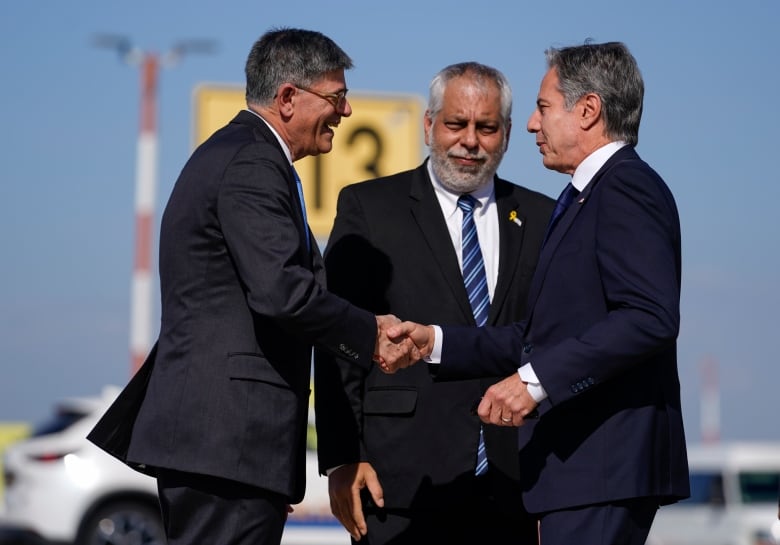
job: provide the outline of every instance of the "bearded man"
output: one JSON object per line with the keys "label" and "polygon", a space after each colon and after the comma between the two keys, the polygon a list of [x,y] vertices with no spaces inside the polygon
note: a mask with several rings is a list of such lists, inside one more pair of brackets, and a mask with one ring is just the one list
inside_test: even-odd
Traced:
{"label": "bearded man", "polygon": [[[340,192],[337,217],[325,254],[328,289],[374,314],[390,314],[418,322],[466,325],[504,325],[520,319],[553,203],[550,198],[499,178],[496,173],[510,140],[512,100],[510,85],[500,70],[468,61],[446,67],[433,78],[423,122],[430,158],[416,169],[347,186]],[[390,375],[360,368],[322,351],[315,351],[315,404],[320,472],[328,475],[332,511],[357,542],[372,545],[392,543],[536,544],[536,522],[524,515],[518,483],[517,430],[482,425],[472,409],[496,378],[434,383],[425,365],[417,365]]]}

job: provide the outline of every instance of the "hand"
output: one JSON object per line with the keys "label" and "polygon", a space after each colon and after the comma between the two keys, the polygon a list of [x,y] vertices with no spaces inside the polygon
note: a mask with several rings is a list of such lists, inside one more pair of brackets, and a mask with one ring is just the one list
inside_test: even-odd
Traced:
{"label": "hand", "polygon": [[435,330],[431,325],[427,326],[408,321],[393,325],[387,329],[386,334],[391,341],[397,342],[405,338],[410,339],[419,353],[419,359],[430,355],[433,349],[435,337]]}
{"label": "hand", "polygon": [[333,514],[356,541],[360,540],[367,533],[367,529],[360,496],[360,491],[364,488],[368,488],[374,502],[379,507],[384,507],[383,490],[373,467],[367,462],[344,465],[331,472],[328,478],[328,484],[331,510]]}
{"label": "hand", "polygon": [[509,377],[489,387],[485,393],[477,409],[477,413],[483,423],[504,426],[520,426],[524,424],[525,418],[531,415],[538,405],[528,391],[526,383],[522,381],[518,373],[515,373]]}
{"label": "hand", "polygon": [[388,338],[386,334],[387,329],[395,325],[401,323],[399,319],[392,315],[387,315],[383,316],[377,316],[377,337],[374,360],[377,362],[381,370],[386,373],[394,373],[400,368],[404,368],[411,365],[422,357],[419,351],[413,342],[404,336],[400,336],[394,339]]}

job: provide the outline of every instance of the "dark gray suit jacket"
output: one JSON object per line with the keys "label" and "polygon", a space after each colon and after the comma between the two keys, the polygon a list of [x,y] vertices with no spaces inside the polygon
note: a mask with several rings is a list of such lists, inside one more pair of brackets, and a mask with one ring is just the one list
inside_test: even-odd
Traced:
{"label": "dark gray suit jacket", "polygon": [[[367,460],[373,463],[383,487],[386,508],[445,508],[457,504],[473,487],[480,421],[470,410],[492,379],[435,384],[422,363],[388,376],[375,369],[363,369],[315,350],[315,399],[320,471],[345,463]],[[329,289],[364,308],[423,323],[475,324],[455,251],[425,164],[413,170],[345,187],[340,193],[337,216],[325,256]],[[548,197],[496,178],[495,191],[499,222],[500,254],[497,283],[489,317],[489,324],[507,324],[521,317],[543,235],[554,202]],[[486,442],[494,491],[510,511],[517,503],[517,430],[486,426]],[[521,225],[508,219],[514,210]]]}
{"label": "dark gray suit jacket", "polygon": [[325,291],[321,255],[312,240],[310,251],[292,170],[279,144],[264,122],[251,112],[243,111],[194,151],[176,183],[162,218],[159,260],[162,302],[161,329],[155,356],[146,363],[143,375],[149,378],[126,390],[89,438],[132,464],[152,472],[157,467],[227,478],[283,494],[293,503],[302,500],[305,483],[305,450],[312,344],[347,358],[352,365],[370,367],[377,330],[374,316]]}

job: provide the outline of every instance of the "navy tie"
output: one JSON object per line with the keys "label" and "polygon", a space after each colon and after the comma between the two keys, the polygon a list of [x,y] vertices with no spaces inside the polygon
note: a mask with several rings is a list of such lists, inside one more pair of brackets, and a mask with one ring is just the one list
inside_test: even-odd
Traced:
{"label": "navy tie", "polygon": [[563,214],[573,202],[580,192],[570,183],[564,188],[557,201],[549,221],[545,238],[545,242],[560,218]]}
{"label": "navy tie", "polygon": [[299,197],[302,214],[304,222],[304,226],[306,231],[306,238],[307,248],[310,252],[310,237],[309,237],[307,216],[302,185],[300,178],[295,168],[291,167],[293,172]]}
{"label": "navy tie", "polygon": [[[474,318],[477,326],[483,326],[487,321],[490,304],[489,294],[483,258],[473,217],[473,210],[478,201],[471,195],[462,195],[457,202],[463,214],[462,223],[462,274]],[[477,455],[477,463],[475,473],[480,476],[487,471],[487,459],[482,428],[480,428],[480,432]]]}

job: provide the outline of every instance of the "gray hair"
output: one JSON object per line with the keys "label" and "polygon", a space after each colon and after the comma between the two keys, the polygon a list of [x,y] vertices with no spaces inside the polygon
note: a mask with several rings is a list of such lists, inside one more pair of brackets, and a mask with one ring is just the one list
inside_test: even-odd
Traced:
{"label": "gray hair", "polygon": [[450,65],[441,70],[432,80],[429,87],[429,97],[427,109],[430,118],[434,119],[442,108],[444,91],[450,80],[466,75],[473,76],[480,86],[484,86],[489,82],[494,83],[498,88],[501,97],[500,112],[504,125],[510,120],[512,107],[512,93],[510,85],[503,73],[492,67],[475,62],[464,62]]}
{"label": "gray hair", "polygon": [[545,51],[548,67],[556,69],[559,80],[559,89],[563,95],[566,109],[570,110],[580,98],[589,93],[594,93],[602,99],[602,118],[605,124],[607,136],[614,140],[623,140],[634,146],[638,143],[638,134],[643,105],[644,83],[636,61],[624,44],[619,42],[609,42],[601,44],[588,43],[578,46],[567,47],[559,49],[551,48]]}
{"label": "gray hair", "polygon": [[246,99],[248,104],[252,103],[266,105],[273,99],[279,86],[285,83],[291,83],[296,85],[309,86],[326,73],[335,70],[353,68],[353,61],[338,45],[325,35],[315,31],[290,28],[276,28],[268,31],[255,42],[250,52],[245,66],[246,82]]}

